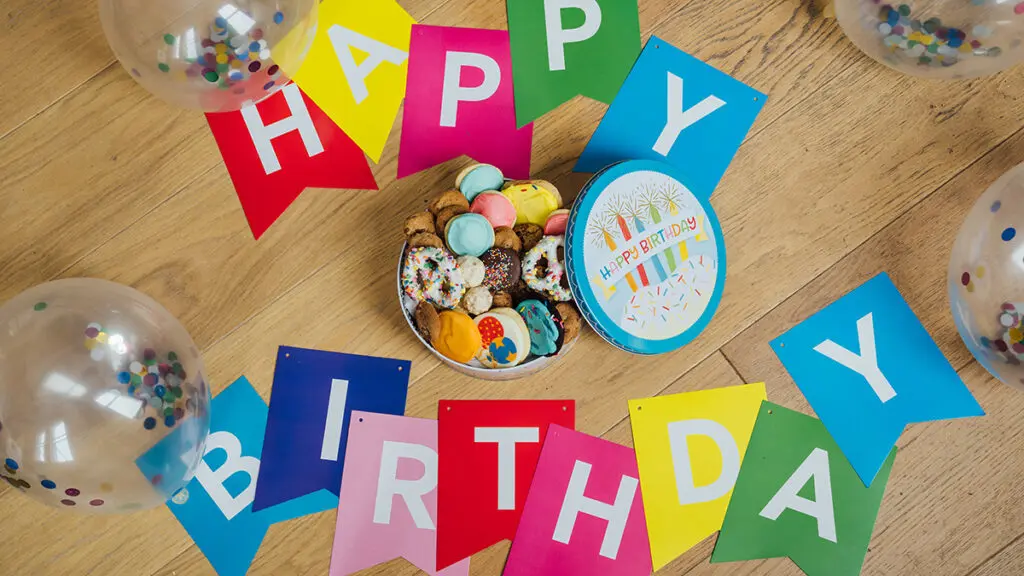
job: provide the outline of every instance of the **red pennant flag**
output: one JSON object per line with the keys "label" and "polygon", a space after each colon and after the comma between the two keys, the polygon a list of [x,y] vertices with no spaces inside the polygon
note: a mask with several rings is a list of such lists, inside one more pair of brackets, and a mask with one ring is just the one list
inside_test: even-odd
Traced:
{"label": "red pennant flag", "polygon": [[222,155],[254,237],[258,239],[307,187],[376,190],[377,186],[364,154],[352,140],[294,84],[289,84],[262,102],[235,112],[206,114],[206,117]]}
{"label": "red pennant flag", "polygon": [[437,569],[441,570],[500,541],[514,537],[549,425],[555,424],[572,429],[575,424],[575,404],[573,400],[482,400],[478,401],[440,401],[438,414]]}

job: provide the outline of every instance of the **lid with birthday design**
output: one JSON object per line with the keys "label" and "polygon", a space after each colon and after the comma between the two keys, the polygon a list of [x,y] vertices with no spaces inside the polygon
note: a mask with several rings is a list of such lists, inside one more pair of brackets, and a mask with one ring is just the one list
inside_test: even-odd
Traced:
{"label": "lid with birthday design", "polygon": [[572,210],[566,236],[566,265],[571,291],[586,321],[607,341],[624,350],[639,354],[660,354],[678,349],[698,336],[717,309],[724,286],[726,257],[720,225],[707,197],[700,197],[688,188],[678,170],[667,164],[646,160],[619,162],[597,174],[582,190]]}

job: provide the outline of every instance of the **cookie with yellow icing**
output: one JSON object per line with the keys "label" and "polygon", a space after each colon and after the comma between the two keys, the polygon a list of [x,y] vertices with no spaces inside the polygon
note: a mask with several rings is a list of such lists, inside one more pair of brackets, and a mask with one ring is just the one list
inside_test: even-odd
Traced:
{"label": "cookie with yellow icing", "polygon": [[512,203],[516,210],[516,225],[528,223],[543,227],[549,215],[560,207],[561,201],[559,195],[537,182],[528,182],[515,184],[505,188],[502,192]]}
{"label": "cookie with yellow icing", "polygon": [[437,333],[433,338],[431,343],[437,351],[446,357],[460,363],[467,363],[476,356],[482,345],[481,333],[473,319],[465,313],[453,311],[442,311],[439,315],[439,325]]}

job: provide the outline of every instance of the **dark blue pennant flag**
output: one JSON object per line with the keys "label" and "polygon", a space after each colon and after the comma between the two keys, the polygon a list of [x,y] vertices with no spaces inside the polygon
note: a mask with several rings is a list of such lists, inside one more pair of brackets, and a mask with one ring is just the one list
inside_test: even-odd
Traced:
{"label": "dark blue pennant flag", "polygon": [[353,410],[398,415],[404,415],[411,362],[407,361],[281,346],[278,353],[267,424],[253,509],[262,510],[322,490],[333,494],[333,506],[337,505],[345,457],[350,415]]}

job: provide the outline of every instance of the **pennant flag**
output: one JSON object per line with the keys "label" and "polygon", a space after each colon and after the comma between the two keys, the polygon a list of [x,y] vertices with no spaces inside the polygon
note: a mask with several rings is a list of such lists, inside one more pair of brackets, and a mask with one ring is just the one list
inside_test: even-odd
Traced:
{"label": "pennant flag", "polygon": [[[211,404],[210,432],[206,440],[204,457],[196,469],[194,478],[166,504],[220,576],[245,576],[271,524],[314,513],[323,509],[324,499],[319,495],[311,495],[264,512],[254,513],[252,507],[256,480],[260,472],[259,456],[264,442],[263,434],[267,419],[267,405],[243,376],[214,398]],[[188,429],[202,424],[197,420],[185,420],[180,427],[139,458],[137,465],[151,482],[159,483],[159,477],[146,471],[157,469],[164,463],[180,461],[180,435],[189,435]]]}
{"label": "pennant flag", "polygon": [[615,99],[589,142],[575,168],[576,172],[594,172],[620,161],[632,159],[647,159],[663,161],[674,165],[682,171],[686,185],[700,197],[709,198],[767,99],[765,95],[676,48],[658,37],[651,37]]}
{"label": "pennant flag", "polygon": [[393,0],[362,0],[355,2],[340,0],[326,0],[319,5],[317,32],[308,54],[297,71],[287,70],[295,82],[375,163],[379,161],[405,92],[410,33],[415,20]]}
{"label": "pennant flag", "polygon": [[435,572],[436,515],[438,472],[438,424],[432,420],[354,411],[348,437],[347,460],[338,507],[337,523],[329,576],[344,576],[401,556],[428,574],[449,576],[468,575],[470,560],[466,558],[446,569]]}
{"label": "pennant flag", "polygon": [[322,491],[331,494],[329,509],[336,505],[346,458],[345,446],[352,410],[362,410],[399,415],[404,414],[411,363],[407,361],[280,346],[278,353],[262,457],[266,464],[256,487],[254,510],[261,510],[310,494]]}
{"label": "pennant flag", "polygon": [[712,558],[712,563],[788,556],[809,576],[855,576],[860,572],[896,452],[895,447],[891,450],[880,473],[870,487],[865,487],[821,422],[814,418],[765,401],[761,407]]}
{"label": "pennant flag", "polygon": [[764,383],[757,383],[629,401],[630,418],[640,478],[654,570],[658,570],[721,528],[726,511],[761,404],[767,398]]}
{"label": "pennant flag", "polygon": [[437,565],[439,570],[505,539],[513,539],[541,451],[542,442],[551,423],[571,429],[575,427],[575,402],[571,400],[482,400],[478,401],[440,401],[438,409],[438,431],[439,435]]}
{"label": "pennant flag", "polygon": [[881,273],[771,342],[772,348],[865,484],[871,484],[907,423],[985,415],[983,410],[929,335],[887,275]]}
{"label": "pennant flag", "polygon": [[376,191],[377,185],[363,153],[295,84],[289,84],[257,105],[247,105],[239,111],[207,114],[206,118],[219,148],[254,237],[258,239],[284,212],[306,187],[364,189]]}
{"label": "pennant flag", "polygon": [[550,425],[504,572],[504,576],[590,576],[604,574],[648,576],[653,571],[634,451],[624,446],[555,425]]}
{"label": "pennant flag", "polygon": [[514,179],[529,179],[533,126],[516,127],[508,31],[414,25],[412,29],[407,87],[399,152],[398,177],[402,178],[465,154],[480,162],[495,165],[507,176]]}
{"label": "pennant flag", "polygon": [[511,40],[512,62],[517,120],[519,127],[530,123],[579,94],[610,104],[638,56],[641,44],[637,1],[607,0],[507,0],[508,27]]}

